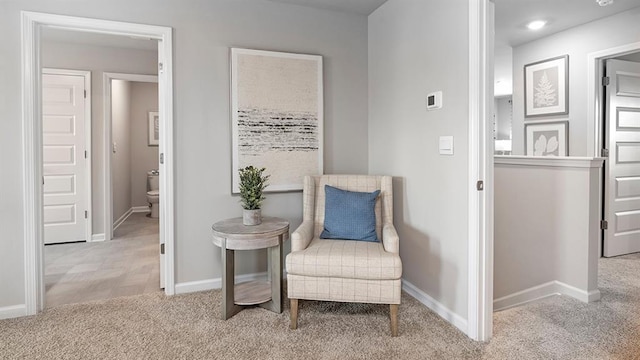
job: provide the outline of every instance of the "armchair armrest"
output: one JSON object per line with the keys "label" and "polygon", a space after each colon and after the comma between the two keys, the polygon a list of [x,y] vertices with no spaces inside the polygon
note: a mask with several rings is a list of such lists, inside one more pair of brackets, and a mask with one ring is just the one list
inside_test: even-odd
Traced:
{"label": "armchair armrest", "polygon": [[393,224],[389,223],[384,224],[382,231],[382,240],[385,251],[397,254],[399,253],[399,237],[395,228]]}
{"label": "armchair armrest", "polygon": [[302,222],[300,226],[292,233],[291,238],[291,251],[293,252],[303,250],[307,248],[313,237],[314,224],[312,220],[307,220]]}

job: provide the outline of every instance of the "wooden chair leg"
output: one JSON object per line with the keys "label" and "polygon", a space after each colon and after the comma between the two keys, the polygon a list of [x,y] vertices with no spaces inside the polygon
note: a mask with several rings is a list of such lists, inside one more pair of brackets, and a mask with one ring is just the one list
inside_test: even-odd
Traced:
{"label": "wooden chair leg", "polygon": [[393,337],[397,337],[398,335],[398,311],[399,305],[397,304],[390,304],[390,314],[391,332],[391,336]]}
{"label": "wooden chair leg", "polygon": [[290,328],[294,330],[297,329],[298,308],[298,299],[290,299]]}

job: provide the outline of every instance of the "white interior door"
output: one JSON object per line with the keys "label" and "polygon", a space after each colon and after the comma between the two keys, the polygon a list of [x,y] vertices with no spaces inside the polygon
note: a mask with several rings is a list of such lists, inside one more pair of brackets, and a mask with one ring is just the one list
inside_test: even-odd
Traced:
{"label": "white interior door", "polygon": [[43,74],[42,82],[43,138],[43,215],[45,244],[70,242],[87,240],[86,197],[87,199],[86,181],[87,177],[85,143],[85,80],[84,76],[51,74]]}
{"label": "white interior door", "polygon": [[604,238],[604,256],[608,257],[621,255],[640,251],[640,63],[615,60],[606,60],[606,72],[609,82],[605,92],[606,96],[605,114],[608,133],[605,140],[609,155],[605,171],[605,213],[608,224]]}

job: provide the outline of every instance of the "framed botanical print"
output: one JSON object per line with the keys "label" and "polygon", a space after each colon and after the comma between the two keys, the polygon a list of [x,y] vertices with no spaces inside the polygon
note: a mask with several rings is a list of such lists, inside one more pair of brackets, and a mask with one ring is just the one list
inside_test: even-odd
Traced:
{"label": "framed botanical print", "polygon": [[568,121],[559,121],[557,122],[550,122],[525,124],[525,147],[527,156],[568,156]]}
{"label": "framed botanical print", "polygon": [[524,65],[525,103],[525,117],[530,118],[532,117],[568,114],[568,101],[569,97],[568,80],[568,55],[558,57]]}

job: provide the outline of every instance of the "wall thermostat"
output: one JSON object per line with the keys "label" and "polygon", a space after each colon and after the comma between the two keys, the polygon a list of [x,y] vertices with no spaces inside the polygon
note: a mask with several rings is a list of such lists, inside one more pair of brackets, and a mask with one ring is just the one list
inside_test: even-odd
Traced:
{"label": "wall thermostat", "polygon": [[431,93],[427,95],[426,106],[427,110],[431,110],[438,109],[442,108],[442,93],[443,92],[439,91],[437,92]]}

